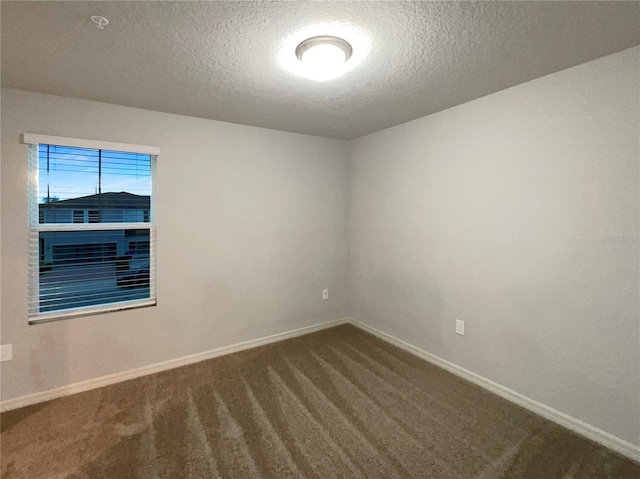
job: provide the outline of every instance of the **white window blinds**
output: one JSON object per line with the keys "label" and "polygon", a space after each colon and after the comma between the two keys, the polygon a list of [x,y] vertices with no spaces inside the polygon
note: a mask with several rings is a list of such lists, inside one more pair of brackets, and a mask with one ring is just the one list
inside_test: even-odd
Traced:
{"label": "white window blinds", "polygon": [[[24,135],[24,142],[39,141],[29,144],[29,316],[31,322],[152,305],[156,302],[155,162],[157,149],[130,145],[101,143],[92,141]],[[123,150],[112,150],[113,144]]]}

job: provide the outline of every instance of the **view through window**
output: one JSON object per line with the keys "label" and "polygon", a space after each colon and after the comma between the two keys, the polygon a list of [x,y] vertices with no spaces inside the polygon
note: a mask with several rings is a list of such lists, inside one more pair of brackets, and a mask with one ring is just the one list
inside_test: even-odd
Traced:
{"label": "view through window", "polygon": [[37,259],[37,275],[32,270],[30,290],[31,294],[29,310],[31,316],[54,312],[76,311],[80,308],[129,305],[138,301],[155,299],[155,288],[153,260],[155,232],[153,223],[152,178],[155,155],[45,144],[31,145],[30,156],[31,170],[37,182],[31,193],[30,226],[32,267]]}

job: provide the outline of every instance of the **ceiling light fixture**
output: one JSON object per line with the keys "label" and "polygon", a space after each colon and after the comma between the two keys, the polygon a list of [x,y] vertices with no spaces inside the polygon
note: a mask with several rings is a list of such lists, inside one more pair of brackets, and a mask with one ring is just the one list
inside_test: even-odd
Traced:
{"label": "ceiling light fixture", "polygon": [[317,36],[308,39],[299,44],[296,50],[296,55],[300,61],[309,66],[314,67],[333,67],[338,66],[347,61],[351,56],[353,51],[351,45],[346,41],[340,38],[332,36]]}
{"label": "ceiling light fixture", "polygon": [[358,67],[369,54],[371,47],[369,36],[360,28],[354,25],[338,22],[325,22],[309,25],[283,38],[278,49],[278,61],[284,70],[294,75],[316,81],[327,81],[346,74]]}
{"label": "ceiling light fixture", "polygon": [[297,57],[307,70],[310,76],[315,79],[321,80],[338,76],[343,68],[345,62],[351,57],[353,50],[350,44],[346,41],[338,37],[332,36],[315,36],[300,43],[297,47],[295,52]]}

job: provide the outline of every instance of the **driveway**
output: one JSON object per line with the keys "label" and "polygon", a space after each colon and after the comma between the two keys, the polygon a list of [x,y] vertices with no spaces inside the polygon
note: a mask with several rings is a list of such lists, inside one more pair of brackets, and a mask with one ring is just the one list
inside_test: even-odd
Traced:
{"label": "driveway", "polygon": [[57,264],[49,271],[40,274],[40,311],[45,312],[71,308],[91,306],[108,303],[149,298],[149,287],[144,287],[125,289],[118,287],[116,283],[116,271],[114,262],[85,265],[69,264]]}

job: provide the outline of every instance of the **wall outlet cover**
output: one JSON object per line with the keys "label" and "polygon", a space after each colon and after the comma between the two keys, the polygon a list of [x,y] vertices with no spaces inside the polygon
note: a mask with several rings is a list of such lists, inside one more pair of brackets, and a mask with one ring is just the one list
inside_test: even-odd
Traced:
{"label": "wall outlet cover", "polygon": [[464,336],[465,332],[465,322],[461,320],[457,319],[456,320],[456,333]]}
{"label": "wall outlet cover", "polygon": [[329,298],[329,293],[328,289],[323,289],[322,292],[322,296],[323,300],[325,300]]}

